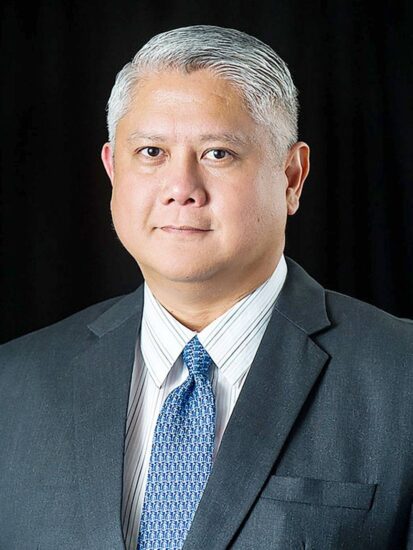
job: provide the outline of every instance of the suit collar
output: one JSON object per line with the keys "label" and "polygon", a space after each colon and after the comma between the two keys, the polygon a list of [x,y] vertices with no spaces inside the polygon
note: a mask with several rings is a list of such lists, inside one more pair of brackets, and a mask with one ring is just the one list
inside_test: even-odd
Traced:
{"label": "suit collar", "polygon": [[86,326],[99,338],[112,331],[118,328],[133,315],[138,315],[140,324],[143,307],[143,285],[141,285],[133,292],[124,296],[111,307],[93,321]]}
{"label": "suit collar", "polygon": [[304,269],[291,259],[287,257],[288,275],[286,281],[275,305],[275,309],[290,322],[295,325],[309,335],[313,335],[318,332],[330,326],[331,322],[327,314],[324,288],[308,274]]}

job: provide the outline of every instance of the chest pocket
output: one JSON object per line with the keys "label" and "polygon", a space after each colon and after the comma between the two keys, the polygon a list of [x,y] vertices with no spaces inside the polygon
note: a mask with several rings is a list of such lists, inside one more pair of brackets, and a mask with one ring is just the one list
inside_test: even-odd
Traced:
{"label": "chest pocket", "polygon": [[261,498],[279,501],[301,503],[322,506],[339,507],[352,509],[367,510],[371,507],[376,489],[377,484],[366,484],[351,482],[347,482],[329,481],[311,478],[286,477],[273,475],[270,479],[261,494]]}

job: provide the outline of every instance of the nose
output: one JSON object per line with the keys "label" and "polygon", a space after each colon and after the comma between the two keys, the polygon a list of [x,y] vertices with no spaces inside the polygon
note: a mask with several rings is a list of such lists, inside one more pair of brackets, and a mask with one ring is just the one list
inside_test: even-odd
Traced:
{"label": "nose", "polygon": [[182,155],[170,161],[168,165],[161,193],[161,200],[162,204],[167,205],[175,203],[181,206],[191,205],[197,207],[203,206],[207,201],[207,193],[205,187],[203,178],[196,158],[190,155]]}

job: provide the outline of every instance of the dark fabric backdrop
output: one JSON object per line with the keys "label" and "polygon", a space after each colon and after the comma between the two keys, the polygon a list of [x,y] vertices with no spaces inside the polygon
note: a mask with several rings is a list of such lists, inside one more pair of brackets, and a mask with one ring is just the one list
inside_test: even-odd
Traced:
{"label": "dark fabric backdrop", "polygon": [[100,147],[106,139],[105,106],[116,73],[152,35],[171,28],[202,23],[234,27],[253,34],[271,45],[288,63],[301,94],[300,137],[312,146],[312,170],[305,188],[300,212],[288,221],[287,253],[301,264],[326,287],[358,297],[399,316],[413,317],[413,220],[412,157],[410,146],[413,141],[412,91],[413,63],[412,46],[413,2],[374,3],[374,14],[368,2],[334,1],[215,2],[159,1],[40,1],[32,3],[5,1],[0,9],[2,30],[1,141],[1,337],[4,341],[60,319],[88,305],[135,288],[141,279],[137,266],[117,240],[109,216],[110,185],[100,161]]}

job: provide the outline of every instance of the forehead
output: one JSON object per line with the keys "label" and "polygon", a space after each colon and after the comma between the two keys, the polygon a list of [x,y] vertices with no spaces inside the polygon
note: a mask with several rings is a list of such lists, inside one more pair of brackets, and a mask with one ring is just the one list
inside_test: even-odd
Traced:
{"label": "forehead", "polygon": [[157,71],[145,73],[140,77],[132,92],[133,100],[138,94],[141,99],[145,96],[150,95],[155,98],[165,98],[170,97],[173,102],[173,95],[179,95],[179,99],[185,99],[189,101],[194,101],[198,98],[209,96],[213,99],[220,101],[227,104],[233,104],[245,108],[245,105],[242,93],[235,84],[226,79],[219,77],[210,70],[204,69],[192,71],[188,73],[177,69],[165,69]]}
{"label": "forehead", "polygon": [[132,91],[131,100],[128,111],[120,122],[119,126],[136,127],[134,131],[151,129],[160,126],[163,131],[200,131],[202,126],[202,133],[213,133],[217,131],[231,131],[238,130],[248,134],[255,133],[258,125],[253,119],[248,110],[241,92],[234,84],[225,79],[218,77],[208,70],[202,69],[187,74],[177,70],[166,70],[144,74],[139,80]]}

